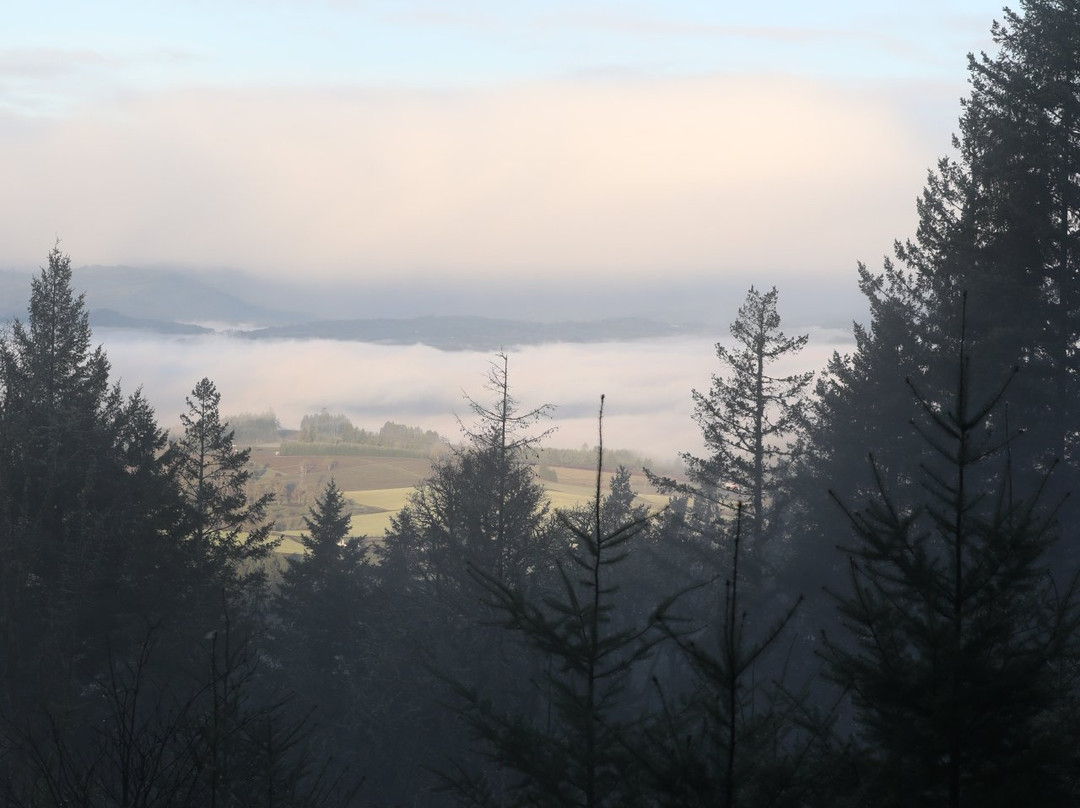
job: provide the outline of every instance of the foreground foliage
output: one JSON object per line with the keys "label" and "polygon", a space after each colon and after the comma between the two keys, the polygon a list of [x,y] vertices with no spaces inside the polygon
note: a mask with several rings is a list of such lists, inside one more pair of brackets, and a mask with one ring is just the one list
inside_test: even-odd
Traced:
{"label": "foreground foliage", "polygon": [[[1079,662],[1074,650],[1080,619],[1076,576],[1060,590],[1046,571],[1046,553],[1056,538],[1052,511],[1041,504],[1044,483],[1025,493],[1010,460],[1013,444],[1003,403],[1007,389],[983,401],[971,400],[971,359],[961,337],[955,393],[943,402],[929,401],[912,385],[923,413],[919,437],[935,450],[936,460],[918,469],[923,496],[896,499],[876,473],[878,490],[863,510],[847,512],[858,542],[850,547],[851,592],[838,595],[841,619],[854,639],[827,644],[832,675],[853,693],[858,718],[865,731],[871,763],[865,789],[876,805],[908,805],[923,802],[1009,806],[1031,800],[1047,806],[1070,803],[1080,767],[1071,739],[1078,706],[1071,684]],[[991,427],[1004,420],[1005,430]]]}

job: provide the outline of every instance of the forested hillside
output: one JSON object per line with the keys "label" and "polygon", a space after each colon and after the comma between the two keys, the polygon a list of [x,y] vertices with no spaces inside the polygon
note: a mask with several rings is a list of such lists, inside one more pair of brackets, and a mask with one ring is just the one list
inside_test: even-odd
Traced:
{"label": "forested hillside", "polygon": [[[167,434],[144,399],[114,385],[65,255],[56,247],[32,285],[28,313],[0,336],[0,803],[15,806],[557,806],[1072,806],[1080,799],[1080,621],[1076,492],[1080,479],[1080,8],[1048,0],[1028,0],[993,29],[999,52],[974,58],[954,153],[929,172],[915,233],[878,272],[862,265],[858,280],[872,316],[854,327],[856,349],[814,374],[778,371],[807,341],[781,329],[782,290],[756,285],[730,307],[732,343],[718,345],[715,375],[688,393],[706,451],[684,454],[686,475],[622,466],[605,449],[604,396],[598,391],[594,491],[586,506],[553,509],[537,472],[571,453],[543,452],[550,404],[515,400],[512,360],[499,354],[471,403],[462,445],[432,453],[439,436],[390,422],[374,434],[324,411],[307,417],[293,443],[377,459],[380,451],[415,452],[418,466],[398,469],[410,496],[382,535],[352,535],[353,506],[330,458],[317,491],[304,491],[305,517],[288,556],[280,553],[282,502],[300,495],[260,478],[291,444],[253,464],[250,445],[278,432],[273,413],[239,417],[243,439],[223,417],[215,382],[195,379],[177,430]],[[642,474],[668,501],[659,511],[634,493]]]}

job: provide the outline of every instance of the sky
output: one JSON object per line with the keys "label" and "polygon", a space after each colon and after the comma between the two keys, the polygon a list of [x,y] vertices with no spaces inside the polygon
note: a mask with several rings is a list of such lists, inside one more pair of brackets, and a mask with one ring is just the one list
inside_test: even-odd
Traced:
{"label": "sky", "polygon": [[242,270],[270,278],[332,283],[455,281],[484,283],[675,282],[735,273],[853,279],[856,260],[878,263],[894,241],[914,232],[915,204],[928,168],[949,150],[967,80],[966,53],[993,49],[988,30],[1001,5],[983,0],[937,0],[737,3],[720,0],[382,2],[378,0],[97,0],[37,0],[6,7],[0,42],[0,269],[38,267],[57,238],[74,263]]}

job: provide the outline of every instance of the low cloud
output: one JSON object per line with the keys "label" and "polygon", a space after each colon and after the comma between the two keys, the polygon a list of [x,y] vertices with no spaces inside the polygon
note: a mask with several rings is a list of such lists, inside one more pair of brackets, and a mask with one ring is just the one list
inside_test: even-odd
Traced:
{"label": "low cloud", "polygon": [[36,266],[58,235],[77,263],[232,266],[279,274],[346,278],[472,276],[506,284],[523,275],[566,282],[588,275],[616,278],[690,276],[765,268],[832,267],[847,275],[856,257],[873,260],[914,227],[914,197],[942,144],[927,144],[889,101],[804,80],[730,77],[538,83],[498,89],[437,92],[381,90],[193,90],[118,102],[90,114],[23,125],[0,121],[0,172],[17,192],[0,199],[0,262]]}
{"label": "low cloud", "polygon": [[[376,430],[386,419],[435,430],[455,441],[459,436],[457,416],[468,425],[473,419],[464,395],[488,403],[493,395],[483,387],[492,355],[472,352],[447,353],[423,346],[386,346],[328,341],[246,341],[217,336],[177,338],[104,330],[100,334],[125,392],[141,386],[163,424],[178,424],[185,397],[203,375],[213,379],[221,393],[223,413],[274,411],[285,426],[297,428],[303,415],[323,409],[348,415],[357,425]],[[599,396],[605,395],[605,439],[608,446],[641,450],[659,461],[672,460],[679,451],[700,452],[700,431],[692,419],[691,389],[708,391],[713,373],[721,372],[713,341],[704,337],[622,343],[545,345],[510,352],[510,379],[514,396],[526,410],[546,403],[556,406],[551,423],[559,430],[547,443],[553,446],[595,445]],[[834,332],[815,332],[807,349],[776,371],[783,374],[822,368],[834,349],[845,350]]]}

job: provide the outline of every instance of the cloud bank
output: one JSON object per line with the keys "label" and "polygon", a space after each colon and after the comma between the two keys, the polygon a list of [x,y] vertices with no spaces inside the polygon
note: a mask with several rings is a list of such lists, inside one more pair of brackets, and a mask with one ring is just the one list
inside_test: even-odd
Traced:
{"label": "cloud bank", "polygon": [[849,274],[857,257],[873,262],[914,225],[914,198],[944,142],[930,142],[918,118],[903,112],[913,100],[780,77],[724,76],[610,81],[569,80],[455,91],[372,89],[190,89],[149,96],[129,95],[62,118],[0,116],[0,174],[17,192],[0,197],[0,261],[10,266],[37,266],[58,235],[77,264],[171,264],[244,268],[285,276],[362,279],[470,276],[505,284],[522,275],[562,282],[590,275],[628,279],[784,268]]}
{"label": "cloud bank", "polygon": [[[387,420],[433,429],[453,440],[460,438],[456,415],[469,424],[472,416],[464,399],[466,393],[481,402],[490,401],[484,382],[492,355],[473,352],[443,352],[423,346],[387,346],[329,341],[243,341],[220,336],[165,337],[102,329],[94,336],[103,341],[113,366],[113,376],[128,393],[141,386],[163,425],[178,424],[185,398],[203,375],[213,379],[222,395],[222,413],[274,411],[285,427],[297,428],[303,415],[324,409],[348,415],[358,426],[376,430]],[[600,394],[606,394],[605,439],[610,447],[643,450],[659,462],[673,459],[679,451],[701,452],[700,431],[692,419],[691,389],[709,390],[711,374],[721,372],[713,339],[699,337],[620,343],[541,345],[508,352],[512,395],[527,409],[547,403],[557,406],[551,423],[559,430],[546,444],[560,447],[594,446]],[[849,350],[849,335],[815,330],[807,349],[773,369],[780,374],[822,369],[833,350]]]}

